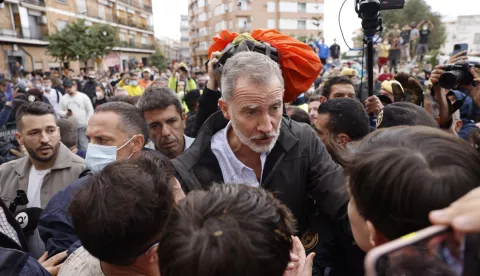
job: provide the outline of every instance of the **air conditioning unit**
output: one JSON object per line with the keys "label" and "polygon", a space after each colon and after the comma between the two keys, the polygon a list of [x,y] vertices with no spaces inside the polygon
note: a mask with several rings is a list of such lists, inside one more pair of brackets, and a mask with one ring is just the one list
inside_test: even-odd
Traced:
{"label": "air conditioning unit", "polygon": [[47,17],[48,16],[44,15],[42,17],[41,15],[40,24],[45,25],[46,25],[48,21],[47,22]]}

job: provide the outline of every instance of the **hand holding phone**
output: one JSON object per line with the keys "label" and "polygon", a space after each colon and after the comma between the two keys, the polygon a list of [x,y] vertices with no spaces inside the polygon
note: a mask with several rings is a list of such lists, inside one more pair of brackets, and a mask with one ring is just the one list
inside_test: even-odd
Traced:
{"label": "hand holding phone", "polygon": [[467,55],[468,48],[468,44],[467,43],[463,43],[461,44],[455,44],[454,47],[452,55],[453,56],[461,52],[465,52],[466,53],[462,55],[465,56]]}
{"label": "hand holding phone", "polygon": [[432,226],[419,231],[405,236],[377,247],[369,251],[365,259],[366,276],[395,275],[417,275],[428,276],[432,275],[453,276],[461,276],[464,270],[464,240],[455,235],[451,228],[444,226]]}

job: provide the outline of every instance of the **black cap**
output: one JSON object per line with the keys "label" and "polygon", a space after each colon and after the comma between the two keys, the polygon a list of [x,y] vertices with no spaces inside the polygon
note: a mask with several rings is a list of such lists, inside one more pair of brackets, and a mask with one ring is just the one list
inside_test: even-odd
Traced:
{"label": "black cap", "polygon": [[377,117],[377,128],[385,128],[397,126],[426,126],[431,127],[438,128],[438,125],[431,114],[430,114],[423,108],[412,103],[406,102],[398,102],[386,105]]}
{"label": "black cap", "polygon": [[64,87],[72,87],[73,86],[73,82],[69,80],[65,80],[63,84]]}

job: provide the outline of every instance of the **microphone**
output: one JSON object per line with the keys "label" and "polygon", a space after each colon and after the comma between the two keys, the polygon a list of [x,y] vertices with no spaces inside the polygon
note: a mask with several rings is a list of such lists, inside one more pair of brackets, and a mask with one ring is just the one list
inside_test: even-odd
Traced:
{"label": "microphone", "polygon": [[26,205],[30,202],[29,201],[26,192],[23,190],[17,190],[16,193],[17,194],[14,200],[10,203],[9,208],[9,209],[12,214],[15,213],[17,206]]}
{"label": "microphone", "polygon": [[13,214],[16,220],[22,229],[25,235],[29,235],[33,233],[36,228],[37,228],[40,216],[43,210],[43,209],[36,207],[30,207],[19,211]]}

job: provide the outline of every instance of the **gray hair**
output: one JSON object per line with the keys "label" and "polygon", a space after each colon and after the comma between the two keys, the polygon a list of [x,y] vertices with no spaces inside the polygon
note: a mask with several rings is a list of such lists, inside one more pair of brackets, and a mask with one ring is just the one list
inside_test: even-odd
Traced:
{"label": "gray hair", "polygon": [[95,113],[106,112],[113,112],[119,116],[119,123],[118,128],[120,129],[130,138],[138,134],[142,134],[146,142],[148,141],[149,133],[148,126],[139,109],[133,105],[125,102],[108,102],[98,106],[95,110]]}
{"label": "gray hair", "polygon": [[269,83],[272,77],[277,77],[281,83],[283,89],[284,87],[284,80],[279,65],[269,57],[263,54],[252,52],[240,52],[228,59],[223,68],[221,83],[222,96],[226,101],[230,101],[232,99],[237,80],[241,77],[247,77],[252,83],[265,85]]}

